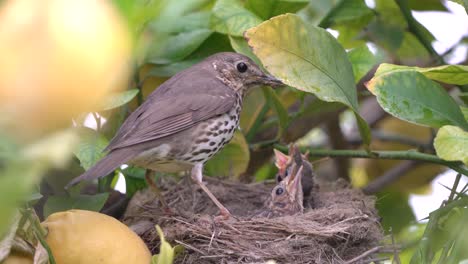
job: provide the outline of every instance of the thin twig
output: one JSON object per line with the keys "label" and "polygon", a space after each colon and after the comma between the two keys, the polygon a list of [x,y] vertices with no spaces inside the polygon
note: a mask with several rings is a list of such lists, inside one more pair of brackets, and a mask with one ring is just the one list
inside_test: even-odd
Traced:
{"label": "thin twig", "polygon": [[399,164],[391,169],[387,171],[381,176],[377,178],[362,189],[364,193],[369,195],[374,194],[393,183],[405,175],[405,173],[413,169],[422,163],[417,161],[411,160],[406,160],[408,161],[403,161]]}
{"label": "thin twig", "polygon": [[344,264],[351,264],[363,259],[379,251],[384,247],[382,246],[377,246],[371,249],[366,251],[360,255],[352,259],[345,262]]}

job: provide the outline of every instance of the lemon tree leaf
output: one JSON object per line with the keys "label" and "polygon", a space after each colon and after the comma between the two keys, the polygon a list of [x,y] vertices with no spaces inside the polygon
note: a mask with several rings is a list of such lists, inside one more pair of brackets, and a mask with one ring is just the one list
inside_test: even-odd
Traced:
{"label": "lemon tree leaf", "polygon": [[242,173],[246,171],[250,158],[250,152],[247,143],[243,134],[237,129],[232,139],[229,144],[228,144],[212,158],[206,163],[205,170],[206,174],[210,176],[227,176],[227,175],[236,177]]}
{"label": "lemon tree leaf", "polygon": [[86,170],[93,166],[100,159],[105,156],[104,149],[108,144],[108,140],[103,135],[98,132],[94,130],[89,128],[84,127],[79,130],[80,141],[77,146],[73,152],[79,160],[82,167]]}
{"label": "lemon tree leaf", "polygon": [[438,132],[436,137],[434,141],[434,145],[437,155],[441,158],[445,160],[452,161],[461,161],[468,166],[468,133],[460,128],[455,126],[443,126]]}
{"label": "lemon tree leaf", "polygon": [[319,22],[320,27],[327,28],[335,24],[339,24],[357,20],[363,18],[369,21],[374,16],[374,12],[367,6],[364,0],[342,0],[337,3],[335,7],[330,10],[328,14],[324,17],[320,23]]}
{"label": "lemon tree leaf", "polygon": [[380,65],[375,74],[375,76],[378,76],[390,73],[402,71],[416,71],[421,73],[428,78],[434,80],[446,83],[460,85],[468,84],[468,66],[462,65],[444,65],[436,67],[424,68],[398,65],[384,63]]}
{"label": "lemon tree leaf", "polygon": [[161,228],[157,224],[156,229],[157,230],[160,240],[160,253],[152,257],[152,264],[172,264],[174,259],[175,254],[175,250],[174,249],[165,239],[164,234]]}
{"label": "lemon tree leaf", "polygon": [[[298,15],[286,14],[275,17],[247,31],[245,35],[255,54],[261,61],[267,70],[288,85],[306,92],[313,93],[322,100],[329,102],[339,102],[348,106],[356,113],[358,108],[358,104],[352,66],[345,51],[331,34],[323,29],[304,22]],[[357,114],[358,122],[363,139],[367,144],[370,139],[368,125]]]}
{"label": "lemon tree leaf", "polygon": [[428,79],[423,74],[416,71],[409,70],[407,71],[399,71],[382,74],[376,76],[367,83],[367,88],[376,96],[379,103],[383,109],[394,116],[404,120],[418,124],[437,128],[446,125],[456,125],[468,130],[468,123],[464,118],[460,109],[456,103],[439,84]]}
{"label": "lemon tree leaf", "polygon": [[116,108],[121,106],[124,105],[129,102],[138,94],[139,90],[137,89],[131,89],[126,91],[125,91],[108,95],[105,99],[105,101],[102,106],[100,110],[108,110]]}
{"label": "lemon tree leaf", "polygon": [[380,59],[371,52],[367,46],[364,44],[360,46],[353,49],[348,52],[348,57],[352,65],[354,75],[356,83],[368,72],[372,69],[373,66],[379,63]]}
{"label": "lemon tree leaf", "polygon": [[99,211],[104,205],[110,193],[100,193],[93,195],[87,195],[83,194],[71,196],[50,196],[47,200],[44,206],[44,216],[46,217],[56,212],[64,211],[72,209],[79,209],[95,211]]}
{"label": "lemon tree leaf", "polygon": [[460,108],[464,116],[465,120],[467,120],[468,123],[468,107],[460,106]]}
{"label": "lemon tree leaf", "polygon": [[248,9],[252,11],[256,14],[263,19],[268,19],[274,16],[286,13],[294,13],[298,11],[304,7],[309,3],[309,0],[247,0],[245,6]]}
{"label": "lemon tree leaf", "polygon": [[257,25],[263,21],[254,14],[242,6],[241,2],[237,0],[218,0],[213,8],[212,13],[210,24],[212,29],[220,33],[226,34],[234,36],[242,36],[245,30]]}

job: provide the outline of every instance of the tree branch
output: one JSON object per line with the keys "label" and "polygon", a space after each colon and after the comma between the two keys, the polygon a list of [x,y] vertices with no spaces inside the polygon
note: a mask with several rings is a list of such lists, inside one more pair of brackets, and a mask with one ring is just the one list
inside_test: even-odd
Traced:
{"label": "tree branch", "polygon": [[[468,169],[461,162],[453,161],[449,161],[443,160],[434,155],[423,153],[416,151],[412,150],[404,151],[371,151],[370,153],[364,150],[334,150],[324,149],[302,148],[302,152],[309,151],[309,156],[322,157],[338,157],[357,158],[380,159],[407,160],[411,160],[420,161],[437,164],[443,165],[452,169],[464,175],[468,176]],[[275,147],[279,150],[287,152],[289,147],[282,145],[276,144]]]}

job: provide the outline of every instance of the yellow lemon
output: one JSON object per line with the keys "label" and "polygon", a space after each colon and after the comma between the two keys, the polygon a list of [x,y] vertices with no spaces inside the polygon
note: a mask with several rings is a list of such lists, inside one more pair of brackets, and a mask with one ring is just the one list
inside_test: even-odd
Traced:
{"label": "yellow lemon", "polygon": [[103,98],[110,92],[126,86],[129,72],[131,49],[131,38],[126,25],[110,1],[83,0],[77,1],[49,0],[4,0],[0,6],[0,71],[0,122],[17,135],[36,136],[48,131],[70,125],[72,117],[82,112],[95,110]]}
{"label": "yellow lemon", "polygon": [[49,216],[42,224],[48,231],[46,240],[51,249],[57,263],[58,264],[98,263],[103,264],[147,264],[151,263],[151,255],[148,249],[140,237],[133,232],[128,227],[112,217],[96,212],[81,210],[72,210],[68,211],[55,213]]}

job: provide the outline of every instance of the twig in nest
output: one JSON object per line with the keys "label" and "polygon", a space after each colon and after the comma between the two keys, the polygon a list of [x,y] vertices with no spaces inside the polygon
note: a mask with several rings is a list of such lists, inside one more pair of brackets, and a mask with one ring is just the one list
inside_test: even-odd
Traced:
{"label": "twig in nest", "polygon": [[183,246],[199,253],[203,255],[206,255],[206,253],[199,249],[195,248],[195,247],[190,245],[178,240],[175,240],[175,242]]}
{"label": "twig in nest", "polygon": [[352,259],[345,262],[344,264],[351,264],[363,259],[375,253],[376,253],[382,249],[383,249],[383,246],[376,246],[376,247],[369,249],[371,250],[366,251],[360,255]]}

